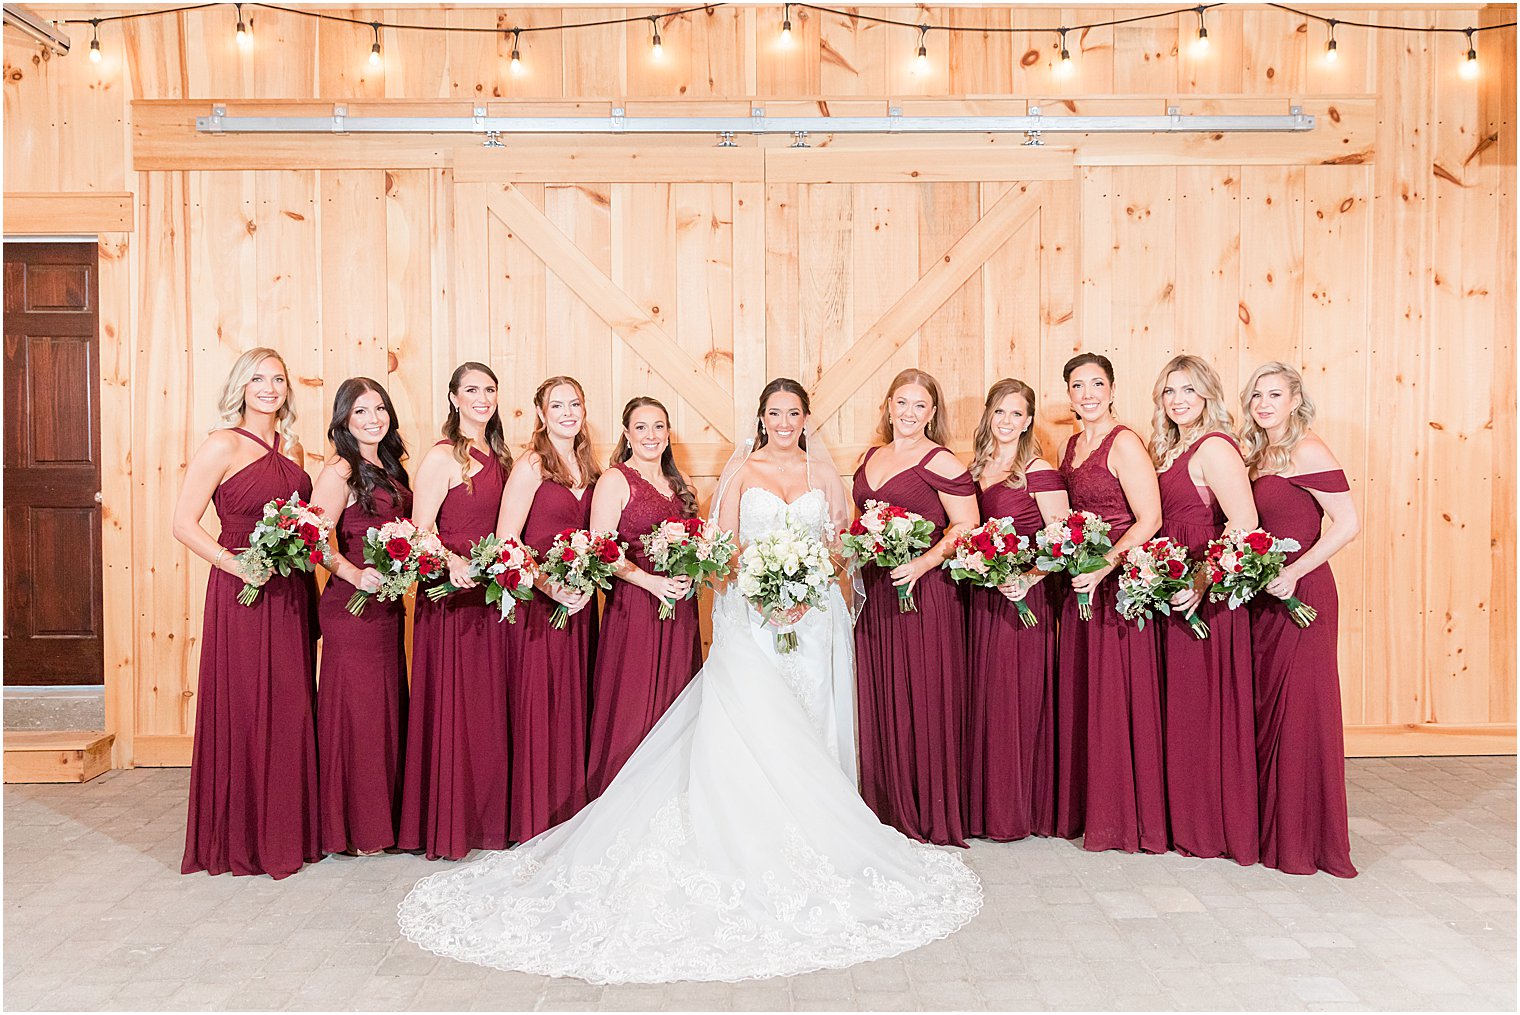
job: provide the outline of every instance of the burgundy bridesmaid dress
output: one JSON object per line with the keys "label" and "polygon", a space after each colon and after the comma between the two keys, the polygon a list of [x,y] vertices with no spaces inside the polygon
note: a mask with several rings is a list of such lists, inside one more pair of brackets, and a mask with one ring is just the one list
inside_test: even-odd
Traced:
{"label": "burgundy bridesmaid dress", "polygon": [[[1344,745],[1337,656],[1339,598],[1330,566],[1325,562],[1298,581],[1294,595],[1319,613],[1307,628],[1298,628],[1280,599],[1261,592],[1249,605],[1255,680],[1256,743],[1262,864],[1292,874],[1313,874],[1320,869],[1342,878],[1358,874],[1351,861],[1345,783]],[[1296,539],[1303,549],[1287,554],[1290,563],[1318,541],[1323,511],[1309,490],[1349,492],[1348,480],[1340,469],[1288,477],[1273,475],[1259,477],[1253,485],[1261,526],[1275,536]]]}
{"label": "burgundy bridesmaid dress", "polygon": [[[1257,862],[1259,851],[1257,815],[1255,733],[1250,624],[1246,610],[1229,610],[1226,603],[1203,603],[1197,614],[1211,629],[1208,639],[1196,639],[1181,614],[1154,620],[1162,634],[1165,686],[1166,791],[1172,843],[1178,853],[1200,857],[1228,857],[1245,866]],[[1238,447],[1232,435],[1212,431],[1197,440],[1158,475],[1163,513],[1162,534],[1187,547],[1191,558],[1202,559],[1209,541],[1222,535],[1226,517],[1207,488],[1196,487],[1189,474],[1189,461],[1205,441],[1218,438]]]}
{"label": "burgundy bridesmaid dress", "polygon": [[[587,702],[597,625],[597,604],[594,600],[571,618],[563,631],[552,627],[549,620],[556,601],[538,590],[532,599],[518,603],[518,622],[507,629],[512,661],[507,682],[511,720],[512,779],[509,834],[513,842],[524,842],[575,815],[586,804]],[[560,484],[544,480],[537,489],[523,528],[523,541],[542,556],[560,531],[589,527],[592,493],[589,488],[579,497]]]}
{"label": "burgundy bridesmaid dress", "polygon": [[[1024,600],[1039,622],[1030,629],[1019,620],[1017,606],[995,589],[968,588],[968,665],[970,697],[967,776],[969,788],[968,836],[1010,841],[1032,835],[1051,836],[1055,831],[1056,607],[1054,596],[1060,578],[1047,578],[1031,589]],[[1011,517],[1019,534],[1032,537],[1044,524],[1034,493],[1065,491],[1065,482],[1056,469],[1027,473],[1025,489],[1012,489],[1002,482],[977,492],[983,519]]]}
{"label": "burgundy bridesmaid dress", "polygon": [[[289,876],[307,863],[321,860],[318,820],[318,770],[313,721],[316,626],[312,575],[272,576],[251,608],[236,601],[244,582],[223,570],[212,568],[207,587],[199,673],[197,710],[182,873]],[[309,500],[313,481],[299,465],[279,453],[279,436],[272,447],[242,428],[233,429],[266,449],[265,455],[224,480],[211,498],[221,524],[220,545],[235,551],[244,548],[268,501],[296,494]]]}
{"label": "burgundy bridesmaid dress", "polygon": [[[889,570],[870,565],[862,569],[867,598],[855,628],[859,754],[862,797],[882,821],[916,840],[965,847],[968,785],[964,770],[967,696],[964,602],[948,573],[938,567],[924,575],[914,587],[917,612],[901,613]],[[938,495],[974,496],[977,488],[968,473],[947,480],[926,468],[931,457],[947,450],[937,445],[918,463],[873,489],[866,477],[866,465],[877,448],[870,449],[854,477],[853,495],[858,509],[871,499],[889,502],[933,521],[933,540],[938,542],[949,519]]]}
{"label": "burgundy bridesmaid dress", "polygon": [[[1080,619],[1076,594],[1067,594],[1062,608],[1059,635],[1057,834],[1069,838],[1083,836],[1083,849],[1166,852],[1167,841],[1158,625],[1151,621],[1142,632],[1116,612],[1117,572],[1111,572],[1091,595],[1092,620]],[[1068,484],[1072,509],[1095,513],[1111,524],[1110,538],[1116,545],[1135,520],[1118,479],[1106,469],[1109,449],[1123,426],[1116,426],[1080,465],[1072,465],[1076,441],[1069,441],[1060,469]]]}
{"label": "burgundy bridesmaid dress", "polygon": [[[349,582],[331,575],[321,597],[319,609],[323,647],[317,698],[317,736],[320,771],[320,807],[323,850],[332,854],[352,850],[371,852],[395,845],[400,802],[400,778],[407,699],[404,601],[384,602],[371,597],[360,616],[351,615],[345,606],[356,590]],[[395,493],[382,486],[373,490],[374,510],[368,513],[358,501],[345,508],[338,521],[339,545],[345,558],[360,570],[369,566],[363,559],[363,542],[367,530],[410,515],[412,493],[402,485]]]}
{"label": "burgundy bridesmaid dress", "polygon": [[[598,653],[595,664],[589,744],[588,796],[600,796],[671,703],[689,683],[701,665],[700,635],[696,597],[676,602],[674,616],[667,620],[658,619],[659,600],[643,589],[616,579],[606,598],[600,633],[601,641],[619,646],[619,651]],[[626,545],[629,558],[644,571],[654,571],[639,540],[663,520],[686,514],[679,496],[661,494],[633,468],[621,463],[614,466],[626,476],[631,494],[618,522],[618,538]]]}
{"label": "burgundy bridesmaid dress", "polygon": [[[485,603],[484,589],[478,586],[433,602],[425,594],[416,598],[413,637],[413,667],[405,752],[401,813],[397,846],[407,850],[424,850],[428,858],[461,859],[473,848],[502,849],[508,845],[508,798],[509,780],[506,641],[497,608]],[[439,509],[436,529],[443,543],[456,554],[468,555],[471,543],[494,531],[506,474],[497,459],[471,447],[471,454],[482,468],[472,478],[473,490],[461,483],[448,491]]]}

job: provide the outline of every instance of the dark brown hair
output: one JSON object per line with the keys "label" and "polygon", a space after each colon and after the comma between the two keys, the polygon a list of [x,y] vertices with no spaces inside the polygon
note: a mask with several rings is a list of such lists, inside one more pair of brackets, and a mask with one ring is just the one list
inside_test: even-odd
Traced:
{"label": "dark brown hair", "polygon": [[[768,443],[769,436],[763,424],[763,417],[768,399],[778,393],[788,393],[797,397],[801,404],[804,415],[810,415],[810,399],[808,393],[801,383],[789,377],[777,377],[768,382],[760,394],[756,417],[757,425],[754,447],[757,451]],[[807,448],[805,432],[798,435],[798,447],[805,452]]]}
{"label": "dark brown hair", "polygon": [[[473,492],[472,477],[470,473],[470,439],[461,432],[459,408],[451,401],[449,412],[442,427],[442,435],[452,443],[454,456],[461,469],[461,478],[468,491]],[[484,437],[492,455],[501,465],[509,473],[512,465],[512,457],[505,440],[503,427],[500,420],[499,409],[494,411],[485,426]],[[499,384],[496,374],[486,365],[476,361],[466,361],[458,366],[451,376],[448,390],[451,395],[457,394],[463,377],[470,372],[480,372],[488,376],[493,384],[497,384],[499,397]]]}
{"label": "dark brown hair", "polygon": [[[386,389],[373,379],[366,377],[353,377],[342,382],[335,395],[332,415],[327,434],[337,453],[349,466],[348,486],[364,512],[374,514],[374,489],[382,486],[390,490],[393,500],[398,499],[399,487],[409,486],[409,476],[402,462],[406,453],[394,407]],[[381,463],[379,467],[363,459],[358,442],[349,428],[349,418],[358,397],[369,392],[379,394],[388,417],[389,426],[377,449]]]}
{"label": "dark brown hair", "polygon": [[[675,464],[672,443],[668,440],[660,459],[661,471],[682,504],[682,514],[686,517],[695,517],[697,513],[697,500],[694,490]],[[642,407],[658,408],[665,416],[668,435],[670,418],[667,408],[657,399],[647,396],[638,396],[628,401],[624,406],[621,417],[623,429],[609,462],[614,464],[628,461],[632,456],[631,446],[627,437],[627,431],[633,412]]]}

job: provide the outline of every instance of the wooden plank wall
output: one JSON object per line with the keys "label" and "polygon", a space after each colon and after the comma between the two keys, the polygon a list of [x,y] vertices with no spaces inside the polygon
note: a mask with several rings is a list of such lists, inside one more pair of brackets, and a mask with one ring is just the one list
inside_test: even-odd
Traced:
{"label": "wooden plank wall", "polygon": [[[1365,534],[1340,558],[1343,700],[1355,743],[1405,752],[1479,749],[1513,727],[1515,708],[1515,32],[1483,35],[1481,80],[1459,79],[1460,38],[1341,30],[1338,64],[1323,63],[1323,28],[1271,8],[1210,11],[1211,53],[1192,54],[1193,15],[1072,34],[1075,74],[1058,77],[1051,33],[929,34],[930,71],[912,72],[913,31],[794,9],[795,44],[779,46],[779,8],[732,6],[675,18],[664,30],[665,61],[650,60],[647,24],[522,36],[523,74],[510,72],[505,36],[385,32],[383,66],[368,67],[368,31],[255,8],[251,51],[234,47],[230,7],[102,26],[103,62],[53,57],[6,31],[4,88],[6,193],[134,194],[137,231],[101,235],[108,673],[117,764],[176,762],[186,756],[206,567],[172,542],[167,524],[184,462],[203,436],[224,371],[242,347],[269,343],[287,352],[313,471],[333,388],[353,373],[387,379],[414,448],[432,440],[448,375],[462,358],[488,359],[503,374],[503,406],[514,440],[527,435],[537,380],[570,369],[585,381],[597,432],[610,441],[622,400],[639,392],[666,398],[705,487],[765,378],[786,371],[814,384],[875,325],[961,236],[1019,187],[1035,208],[941,305],[867,370],[825,432],[849,456],[870,440],[885,379],[902,366],[920,364],[941,376],[957,440],[966,440],[986,384],[1007,373],[1027,378],[1043,394],[1041,429],[1051,444],[1067,431],[1060,364],[1079,348],[1107,351],[1117,365],[1120,415],[1146,431],[1154,371],[1176,350],[1210,356],[1231,391],[1265,358],[1298,362],[1320,410],[1318,426],[1347,466]],[[453,161],[428,143],[396,143],[394,164],[325,169],[295,146],[270,141],[260,169],[134,169],[134,159],[163,158],[143,100],[478,100],[632,100],[641,112],[745,112],[752,97],[777,110],[847,112],[851,101],[892,99],[925,111],[986,107],[997,96],[1036,100],[1047,112],[1154,111],[1168,99],[1190,111],[1280,112],[1292,100],[1319,112],[1326,134],[1227,138],[1211,148],[1137,148],[1128,138],[1091,138],[1072,173],[986,178],[939,163],[937,182],[811,182],[804,164],[768,148],[778,175],[635,182],[563,178],[517,184],[519,215],[541,216],[630,297],[638,314],[615,325],[492,209],[503,191],[486,173],[455,183]],[[625,10],[372,10],[342,14],[383,21],[503,28],[620,16]],[[663,332],[733,401],[732,417],[712,419],[636,343]],[[1112,9],[963,8],[910,15],[914,19],[1026,29],[1115,17]],[[1514,20],[1513,5],[1344,13],[1377,23],[1455,27]],[[1341,132],[1366,142],[1331,151]]]}

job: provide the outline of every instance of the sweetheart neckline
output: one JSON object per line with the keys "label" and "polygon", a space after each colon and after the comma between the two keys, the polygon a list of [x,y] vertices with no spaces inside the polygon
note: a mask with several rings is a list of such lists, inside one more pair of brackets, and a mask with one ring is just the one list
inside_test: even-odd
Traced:
{"label": "sweetheart neckline", "polygon": [[762,492],[767,494],[787,507],[793,506],[810,494],[817,492],[822,492],[815,488],[811,488],[796,498],[789,501],[765,487],[759,486],[752,486],[745,489],[744,494],[740,497],[746,496],[751,492]]}

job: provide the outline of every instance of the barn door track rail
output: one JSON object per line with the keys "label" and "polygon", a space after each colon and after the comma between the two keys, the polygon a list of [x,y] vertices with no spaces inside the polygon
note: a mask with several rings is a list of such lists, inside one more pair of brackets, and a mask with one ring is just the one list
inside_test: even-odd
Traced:
{"label": "barn door track rail", "polygon": [[903,116],[899,107],[890,107],[887,116],[767,116],[763,107],[753,107],[749,117],[625,116],[623,107],[612,107],[610,116],[488,116],[485,106],[475,106],[471,116],[348,116],[346,105],[338,104],[328,117],[228,116],[224,105],[213,105],[211,115],[196,117],[196,131],[205,134],[481,134],[487,147],[499,146],[503,135],[546,134],[615,135],[708,134],[719,137],[719,146],[730,148],[736,135],[791,135],[794,147],[806,147],[809,135],[850,134],[950,134],[965,133],[1024,134],[1028,145],[1040,145],[1042,134],[1152,134],[1260,132],[1299,133],[1314,130],[1315,118],[1294,104],[1285,115],[1183,115],[1177,106],[1168,107],[1166,115],[1044,116],[1036,105],[1024,116]]}

